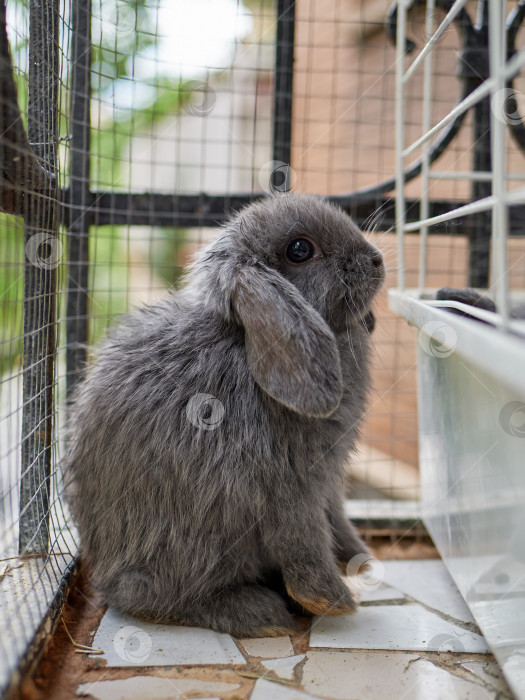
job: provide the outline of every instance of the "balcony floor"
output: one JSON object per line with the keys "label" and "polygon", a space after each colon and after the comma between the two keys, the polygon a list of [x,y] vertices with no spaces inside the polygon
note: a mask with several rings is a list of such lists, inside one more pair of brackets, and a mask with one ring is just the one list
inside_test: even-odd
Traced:
{"label": "balcony floor", "polygon": [[125,700],[193,698],[241,700],[299,700],[303,698],[327,698],[341,700],[448,700],[452,698],[475,700],[502,700],[513,698],[461,596],[432,547],[418,542],[401,547],[384,545],[373,549],[380,559],[389,554],[376,571],[378,581],[366,584],[356,579],[348,583],[360,594],[361,605],[356,615],[339,618],[297,618],[297,632],[290,637],[242,640],[207,630],[145,623],[101,606],[98,596],[81,577],[72,591],[63,618],[74,641],[104,651],[100,654],[81,653],[71,642],[61,622],[34,679],[25,685],[23,695],[29,700],[61,700],[84,697],[106,700]]}

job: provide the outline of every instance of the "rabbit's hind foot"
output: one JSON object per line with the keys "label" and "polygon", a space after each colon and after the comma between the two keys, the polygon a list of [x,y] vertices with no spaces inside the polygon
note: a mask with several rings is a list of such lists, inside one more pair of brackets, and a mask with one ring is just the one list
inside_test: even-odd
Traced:
{"label": "rabbit's hind foot", "polygon": [[185,624],[208,627],[220,632],[228,633],[239,638],[266,637],[275,637],[289,634],[295,631],[294,621],[286,606],[285,602],[279,594],[263,586],[246,584],[236,586],[216,593],[205,600],[201,599],[192,607],[191,611],[181,616]]}

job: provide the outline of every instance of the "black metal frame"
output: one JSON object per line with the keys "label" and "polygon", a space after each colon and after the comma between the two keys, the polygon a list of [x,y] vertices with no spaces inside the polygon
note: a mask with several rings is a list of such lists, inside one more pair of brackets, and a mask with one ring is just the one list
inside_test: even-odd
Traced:
{"label": "black metal frame", "polygon": [[[52,436],[53,424],[53,397],[55,354],[55,321],[57,280],[56,267],[38,264],[26,254],[24,283],[23,398],[22,434],[22,466],[20,495],[19,551],[23,554],[47,553],[49,539],[49,516]],[[24,214],[26,251],[32,237],[44,232],[47,240],[58,234],[56,179],[54,175],[56,160],[56,140],[58,116],[58,57],[59,13],[58,0],[30,0],[29,82],[28,111],[28,138],[37,160],[44,164],[49,177],[42,186],[33,188],[26,196]]]}
{"label": "black metal frame", "polygon": [[89,228],[92,222],[91,211],[92,202],[90,192],[90,113],[91,91],[90,77],[91,67],[91,0],[72,0],[72,48],[71,103],[70,186],[64,198],[68,203],[66,210],[69,214],[66,228],[69,232],[67,283],[68,292],[66,309],[67,321],[67,353],[66,357],[67,385],[67,394],[70,399],[72,387],[80,380],[87,356],[86,347],[88,340],[88,294]]}
{"label": "black metal frame", "polygon": [[[85,213],[87,226],[117,225],[127,225],[169,227],[216,227],[225,221],[230,215],[248,204],[266,196],[262,194],[209,195],[205,193],[193,195],[172,195],[156,193],[99,193],[91,192],[86,200],[89,204]],[[395,223],[395,203],[393,197],[384,197],[379,193],[372,198],[362,199],[360,194],[352,195],[330,196],[326,199],[339,205],[352,216],[358,225],[366,226],[375,212],[380,211],[380,231],[391,230]],[[468,236],[475,224],[463,217],[430,227],[430,235],[444,234],[458,236]],[[525,205],[514,206],[510,215],[510,236],[524,237]],[[430,201],[429,216],[440,215],[467,202],[443,200]],[[406,203],[406,223],[420,220],[419,199],[407,198]],[[74,212],[65,206],[62,210],[62,225],[67,229]],[[67,190],[64,194],[65,200],[70,196]]]}
{"label": "black metal frame", "polygon": [[[6,212],[25,216],[27,238],[40,229],[56,236],[59,224],[68,229],[67,366],[68,397],[82,375],[88,339],[88,243],[90,226],[127,224],[176,227],[217,226],[228,214],[265,195],[253,194],[213,195],[163,195],[151,192],[139,194],[98,193],[90,191],[89,164],[90,125],[91,9],[90,0],[72,0],[72,24],[73,48],[71,106],[71,176],[69,189],[57,192],[54,151],[57,142],[58,44],[58,0],[30,0],[29,128],[26,136],[16,104],[16,90],[12,77],[5,22],[5,5],[0,28],[0,86],[3,97],[0,110],[0,150],[3,157],[0,185],[0,207]],[[49,480],[51,472],[51,449],[55,340],[56,271],[26,262],[24,313],[24,390],[20,546],[21,554],[48,552]],[[295,0],[277,0],[275,84],[273,122],[273,161],[289,165],[292,124],[293,63],[295,28]],[[455,19],[464,46],[460,59],[461,99],[472,92],[488,75],[487,41],[488,37],[487,0],[478,0],[478,19],[474,25],[465,9]],[[448,233],[468,236],[470,249],[469,284],[487,286],[490,242],[490,217],[481,213],[465,222],[456,220],[430,229],[430,233]],[[381,206],[382,230],[394,225],[394,203],[386,194],[395,188],[394,178],[362,190],[330,198],[362,224]],[[474,108],[474,169],[490,172],[490,104],[488,98]],[[464,113],[450,124],[430,149],[430,162],[438,159],[462,128]],[[525,0],[520,0],[508,20],[509,57],[516,51],[514,41],[525,16]],[[511,235],[524,236],[525,207],[514,207],[511,216]],[[513,121],[510,127],[517,144],[525,151],[525,125]],[[431,217],[458,206],[458,202],[434,201],[429,208]],[[473,182],[473,198],[490,195],[490,182]],[[398,5],[393,6],[387,19],[387,34],[394,39]],[[419,218],[419,201],[407,200],[407,221]],[[405,171],[405,182],[420,174],[422,161],[416,161]],[[453,0],[436,0],[436,6],[448,12]],[[271,180],[276,189],[289,189],[290,182],[275,182],[275,172]],[[416,46],[408,40],[407,52]],[[517,107],[510,100],[509,111]]]}

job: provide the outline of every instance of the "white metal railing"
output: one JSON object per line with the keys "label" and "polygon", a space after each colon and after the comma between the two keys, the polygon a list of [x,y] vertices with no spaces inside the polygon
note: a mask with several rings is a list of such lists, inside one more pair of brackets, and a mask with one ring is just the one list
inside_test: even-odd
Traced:
{"label": "white metal railing", "polygon": [[[435,0],[428,0],[425,25],[426,35],[430,37],[407,69],[405,56],[407,13],[412,3],[408,0],[401,0],[398,4],[396,46],[396,227],[398,239],[398,288],[403,291],[406,287],[405,268],[405,234],[420,231],[419,288],[421,292],[426,287],[426,261],[428,228],[433,225],[480,212],[492,211],[492,235],[490,285],[500,317],[497,324],[509,329],[515,325],[509,319],[509,296],[507,266],[508,210],[511,205],[525,203],[525,185],[510,191],[506,188],[508,181],[525,181],[525,173],[509,174],[507,170],[505,104],[508,80],[514,77],[525,65],[525,50],[517,51],[510,60],[506,60],[507,53],[505,20],[507,5],[497,0],[489,0],[489,54],[490,76],[435,124],[431,124],[432,87],[434,47],[466,4],[467,0],[456,0],[436,30],[432,33],[435,14]],[[491,138],[492,172],[447,172],[431,169],[429,159],[431,139],[458,117],[488,96],[491,100]],[[429,196],[430,180],[444,179],[492,182],[492,194],[436,216],[430,216]],[[420,66],[423,71],[422,117],[422,134],[410,143],[405,143],[405,87]],[[405,212],[404,175],[405,158],[418,149],[422,149],[421,191],[419,221],[407,223]]]}
{"label": "white metal railing", "polygon": [[[432,50],[439,40],[450,26],[459,13],[463,8],[467,4],[468,0],[456,0],[444,19],[435,32],[431,35],[433,25],[435,2],[427,2],[427,7],[425,27],[426,36],[430,37],[428,41],[421,50],[402,77],[403,82],[406,83],[413,75],[423,60],[430,56]],[[402,3],[406,12],[407,3]]]}

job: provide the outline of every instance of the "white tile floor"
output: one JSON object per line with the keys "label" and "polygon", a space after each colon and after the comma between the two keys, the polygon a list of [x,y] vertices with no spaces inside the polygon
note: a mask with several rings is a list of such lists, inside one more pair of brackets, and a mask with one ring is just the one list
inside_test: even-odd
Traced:
{"label": "white tile floor", "polygon": [[246,652],[251,656],[269,659],[277,657],[290,657],[295,653],[289,637],[279,637],[276,638],[241,639],[240,643]]}
{"label": "white tile floor", "polygon": [[305,690],[315,695],[343,700],[357,699],[382,700],[386,698],[409,700],[448,700],[452,698],[469,698],[469,700],[487,700],[496,696],[490,690],[454,675],[447,670],[415,654],[373,653],[365,653],[353,652],[349,653],[310,651],[307,655],[307,660],[303,668],[302,686]]}
{"label": "white tile floor", "polygon": [[[236,640],[227,635],[201,629],[149,624],[121,615],[111,609],[106,612],[93,639],[93,647],[102,649],[105,668],[135,667],[138,674],[126,679],[100,680],[79,685],[76,693],[103,700],[141,700],[145,698],[239,698],[254,700],[291,700],[303,698],[322,698],[338,700],[449,700],[453,698],[475,700],[504,700],[512,697],[461,596],[439,560],[383,562],[381,577],[371,584],[354,579],[348,583],[360,594],[361,606],[355,615],[339,618],[313,618],[309,642],[295,638]],[[220,680],[210,680],[213,669]],[[162,678],[154,668],[162,666]]]}
{"label": "white tile floor", "polygon": [[486,653],[488,648],[482,636],[459,627],[417,604],[408,603],[403,605],[372,605],[361,607],[357,615],[342,617],[324,617],[313,621],[310,642],[310,646],[318,648],[371,649],[384,649],[404,651],[438,651],[448,645],[448,649],[473,653]]}
{"label": "white tile floor", "polygon": [[98,649],[104,649],[104,657],[109,667],[140,666],[190,665],[201,664],[242,664],[246,661],[230,635],[217,633],[211,630],[169,625],[161,625],[143,622],[109,609],[104,616],[96,633],[93,646]]}
{"label": "white tile floor", "polygon": [[474,622],[473,618],[465,602],[443,564],[441,560],[428,560],[423,563],[414,561],[389,561],[383,562],[385,579],[392,585],[400,589],[406,594],[426,606],[458,620],[466,622]]}

